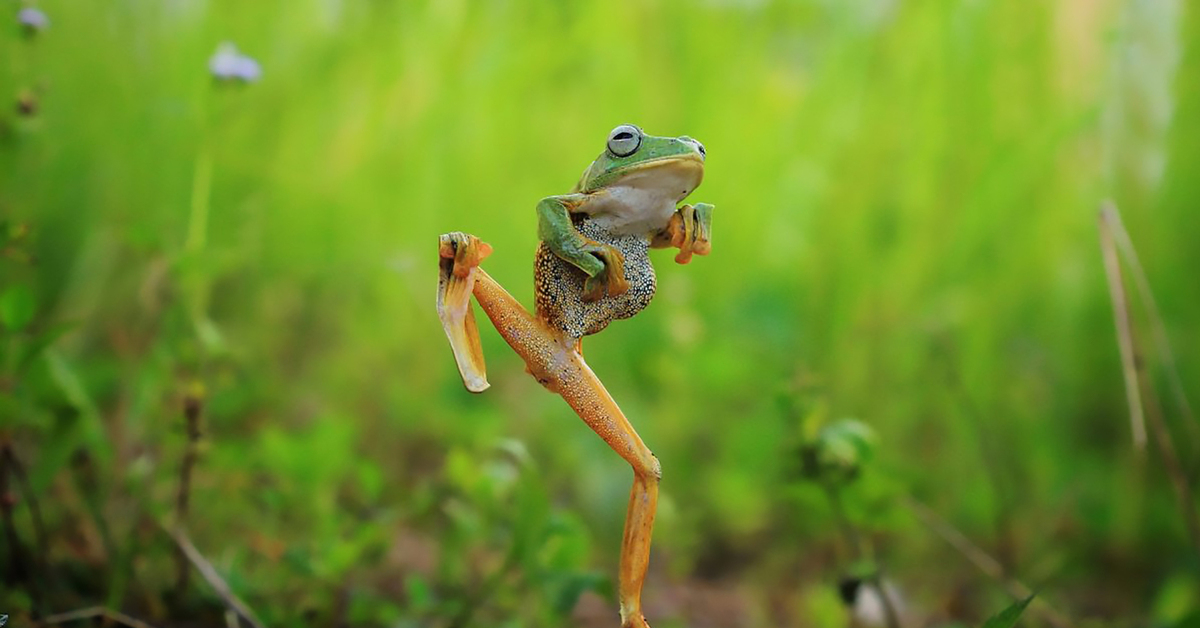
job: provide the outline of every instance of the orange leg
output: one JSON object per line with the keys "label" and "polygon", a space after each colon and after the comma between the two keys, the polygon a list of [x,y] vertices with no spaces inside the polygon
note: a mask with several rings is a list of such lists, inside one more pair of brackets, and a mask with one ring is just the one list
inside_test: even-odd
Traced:
{"label": "orange leg", "polygon": [[[475,266],[491,250],[476,238],[456,233],[442,237],[441,253],[443,261],[439,294],[439,313],[457,311],[463,300],[459,291],[470,290],[504,339],[526,362],[529,372],[548,389],[559,394],[596,433],[633,468],[634,477],[623,537],[619,579],[619,601],[623,628],[649,628],[641,612],[640,596],[647,569],[661,473],[659,464],[577,349],[577,343],[553,331],[531,314],[484,271]],[[469,389],[474,375],[482,376],[482,355],[478,353],[478,341],[469,311],[469,303],[465,303],[467,314],[442,318],[456,356],[469,356],[465,370],[461,359],[459,365]],[[471,328],[451,333],[451,327],[471,320]],[[446,307],[446,297],[458,297],[459,302]]]}

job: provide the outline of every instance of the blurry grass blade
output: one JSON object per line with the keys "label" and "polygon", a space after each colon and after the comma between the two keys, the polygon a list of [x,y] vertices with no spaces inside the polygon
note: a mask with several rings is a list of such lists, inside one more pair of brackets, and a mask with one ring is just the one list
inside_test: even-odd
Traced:
{"label": "blurry grass blade", "polygon": [[1127,297],[1122,280],[1119,263],[1107,212],[1102,211],[1099,220],[1100,241],[1110,292],[1120,353],[1122,360],[1134,444],[1137,449],[1144,449],[1146,442],[1146,431],[1141,394],[1138,384],[1137,368],[1138,364],[1135,354]]}
{"label": "blurry grass blade", "polygon": [[460,374],[467,389],[476,393],[482,392],[489,387],[486,377],[486,367],[474,314],[470,301],[478,268],[471,266],[465,277],[459,277],[455,270],[454,259],[441,258],[439,264],[439,280],[437,298],[438,315],[451,346]]}
{"label": "blurry grass blade", "polygon": [[1015,625],[1021,616],[1025,609],[1033,599],[1036,594],[1032,594],[1022,600],[1018,600],[1008,607],[987,620],[982,628],[1010,628]]}

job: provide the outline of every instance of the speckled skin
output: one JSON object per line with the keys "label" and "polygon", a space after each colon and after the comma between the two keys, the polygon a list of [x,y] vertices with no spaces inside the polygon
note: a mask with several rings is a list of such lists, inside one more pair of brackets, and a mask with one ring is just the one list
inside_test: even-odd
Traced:
{"label": "speckled skin", "polygon": [[625,256],[625,278],[629,283],[629,290],[617,296],[606,296],[591,302],[583,301],[582,294],[587,275],[577,267],[555,255],[544,242],[540,243],[535,258],[535,295],[536,315],[550,327],[561,332],[573,340],[602,331],[612,321],[632,317],[646,307],[654,296],[656,285],[655,273],[648,254],[650,241],[648,237],[635,235],[613,235],[596,223],[580,215],[574,222],[577,229],[586,237],[614,247]]}

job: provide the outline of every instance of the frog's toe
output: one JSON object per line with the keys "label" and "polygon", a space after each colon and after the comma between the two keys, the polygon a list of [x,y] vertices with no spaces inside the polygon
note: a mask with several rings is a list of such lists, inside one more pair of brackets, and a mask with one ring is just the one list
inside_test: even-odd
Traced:
{"label": "frog's toe", "polygon": [[623,254],[614,247],[610,247],[605,258],[605,269],[604,274],[606,278],[606,292],[608,296],[618,296],[625,293],[629,290],[630,285],[626,278],[625,263],[625,258]]}
{"label": "frog's toe", "polygon": [[609,277],[607,289],[608,296],[615,297],[627,293],[630,287],[630,284],[625,277],[623,271],[619,274],[613,274]]}
{"label": "frog's toe", "polygon": [[585,281],[582,299],[586,302],[594,302],[606,296],[614,297],[626,293],[629,288],[629,283],[625,277],[625,258],[621,251],[611,245],[596,243],[591,253],[603,262],[603,269],[595,275],[590,277]]}
{"label": "frog's toe", "polygon": [[628,292],[630,285],[624,276],[623,268],[606,267],[605,270],[593,277],[589,277],[585,281],[581,297],[584,302],[594,302],[607,297],[616,297]]}
{"label": "frog's toe", "polygon": [[604,272],[596,276],[587,278],[580,298],[585,302],[594,302],[599,300],[605,296],[607,292],[607,281]]}
{"label": "frog's toe", "polygon": [[694,218],[696,225],[692,252],[697,255],[708,255],[711,251],[711,224],[713,205],[708,203],[697,203],[694,207]]}
{"label": "frog's toe", "polygon": [[439,257],[446,260],[452,260],[453,273],[456,277],[465,278],[472,268],[476,267],[493,252],[492,247],[475,236],[461,232],[452,232],[439,236]]}

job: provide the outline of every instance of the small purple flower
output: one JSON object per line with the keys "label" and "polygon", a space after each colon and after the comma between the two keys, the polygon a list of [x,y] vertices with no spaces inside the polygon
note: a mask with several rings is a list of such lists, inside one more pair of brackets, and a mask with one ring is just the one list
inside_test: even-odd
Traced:
{"label": "small purple flower", "polygon": [[17,16],[18,23],[31,33],[43,30],[49,26],[49,20],[46,14],[37,8],[27,7],[20,10]]}
{"label": "small purple flower", "polygon": [[256,82],[261,76],[261,69],[260,65],[257,61],[250,57],[242,55],[238,60],[234,73],[235,76],[245,82]]}
{"label": "small purple flower", "polygon": [[257,81],[261,76],[262,72],[259,63],[254,59],[239,52],[235,45],[230,42],[222,42],[218,47],[216,53],[210,58],[209,65],[210,71],[216,79],[223,81],[237,80],[248,83]]}

